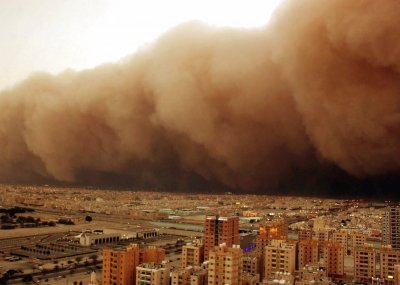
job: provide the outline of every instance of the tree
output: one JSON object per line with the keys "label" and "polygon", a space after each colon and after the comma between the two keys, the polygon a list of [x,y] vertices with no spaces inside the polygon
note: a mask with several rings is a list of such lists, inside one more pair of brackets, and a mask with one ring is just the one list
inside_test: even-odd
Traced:
{"label": "tree", "polygon": [[94,254],[89,257],[93,260],[92,261],[93,264],[96,263],[97,259],[98,259],[98,255]]}
{"label": "tree", "polygon": [[76,263],[80,263],[81,260],[82,262],[82,257],[79,256],[74,259],[78,262]]}
{"label": "tree", "polygon": [[27,282],[32,282],[33,280],[33,279],[32,275],[27,275],[23,277],[22,280],[24,282],[29,283]]}
{"label": "tree", "polygon": [[85,217],[85,221],[87,222],[91,222],[93,220],[91,216],[90,217],[89,215]]}

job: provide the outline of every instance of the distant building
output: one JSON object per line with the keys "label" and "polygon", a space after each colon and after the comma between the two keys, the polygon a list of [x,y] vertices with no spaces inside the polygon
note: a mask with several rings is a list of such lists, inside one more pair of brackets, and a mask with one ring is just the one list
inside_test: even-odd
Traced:
{"label": "distant building", "polygon": [[259,229],[259,235],[263,236],[264,235],[269,239],[287,239],[288,235],[288,226],[287,222],[283,219],[277,219],[275,220],[263,222],[265,223],[261,225]]}
{"label": "distant building", "polygon": [[322,257],[324,253],[324,243],[329,240],[330,240],[331,232],[331,230],[325,229],[321,229],[317,231],[314,231],[314,234],[313,239],[318,240],[319,244],[319,256],[321,256]]}
{"label": "distant building", "polygon": [[224,244],[228,247],[239,244],[239,217],[235,216],[225,217],[216,215],[218,216],[206,216],[204,228],[204,252],[206,261],[209,257],[209,251],[220,244]]}
{"label": "distant building", "polygon": [[347,255],[348,247],[348,236],[349,236],[347,231],[345,230],[341,230],[339,231],[334,231],[332,235],[332,239],[331,239],[333,242],[340,243],[344,249],[345,255]]}
{"label": "distant building", "polygon": [[311,240],[313,236],[313,231],[310,229],[303,229],[305,230],[300,230],[298,233],[298,239],[299,241],[306,240]]}
{"label": "distant building", "polygon": [[400,206],[390,206],[386,208],[386,209],[382,223],[382,243],[385,245],[391,245],[393,249],[400,249]]}
{"label": "distant building", "polygon": [[165,258],[165,250],[161,248],[157,248],[156,246],[147,246],[149,247],[140,250],[139,261],[141,263],[155,263],[157,264],[162,262]]}
{"label": "distant building", "polygon": [[350,239],[348,249],[348,253],[353,256],[354,254],[354,249],[357,247],[363,246],[366,242],[366,240],[367,236],[363,233],[358,231],[354,231],[349,234]]}
{"label": "distant building", "polygon": [[121,234],[119,233],[111,233],[105,234],[101,232],[94,232],[92,233],[82,233],[80,236],[80,244],[84,246],[88,246],[99,245],[103,244],[116,243],[121,240]]}
{"label": "distant building", "polygon": [[324,258],[325,268],[328,275],[328,276],[333,277],[342,277],[344,274],[344,258],[345,254],[343,245],[339,242],[325,241],[324,246]]}
{"label": "distant building", "polygon": [[135,283],[135,279],[136,273],[135,269],[139,262],[139,246],[136,244],[131,244],[130,246],[112,249],[107,249],[103,250],[103,257],[102,280],[102,285],[130,285]]}
{"label": "distant building", "polygon": [[300,269],[306,266],[307,265],[315,264],[319,262],[319,256],[318,252],[319,246],[319,242],[316,240],[303,240],[298,243],[298,268]]}

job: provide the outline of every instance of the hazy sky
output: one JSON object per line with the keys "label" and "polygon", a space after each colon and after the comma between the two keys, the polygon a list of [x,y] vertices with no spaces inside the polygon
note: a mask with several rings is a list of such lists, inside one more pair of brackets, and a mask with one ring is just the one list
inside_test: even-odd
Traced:
{"label": "hazy sky", "polygon": [[139,47],[155,39],[164,32],[179,23],[196,19],[216,26],[251,27],[264,25],[280,0],[263,0],[239,1],[220,0],[216,1],[174,0],[163,1],[149,0],[144,1],[108,0],[0,0],[0,89],[7,87],[23,79],[33,71],[47,71],[53,73],[57,73],[69,68],[78,70],[92,67],[104,62],[115,61],[133,52]]}

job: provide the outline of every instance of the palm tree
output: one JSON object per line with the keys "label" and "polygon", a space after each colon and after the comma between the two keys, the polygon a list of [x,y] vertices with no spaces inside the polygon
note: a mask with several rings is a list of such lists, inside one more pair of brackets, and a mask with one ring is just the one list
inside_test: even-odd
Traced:
{"label": "palm tree", "polygon": [[75,258],[76,261],[79,265],[80,261],[82,261],[82,257],[79,256]]}
{"label": "palm tree", "polygon": [[98,255],[94,254],[89,257],[92,259],[92,263],[95,264],[98,258]]}

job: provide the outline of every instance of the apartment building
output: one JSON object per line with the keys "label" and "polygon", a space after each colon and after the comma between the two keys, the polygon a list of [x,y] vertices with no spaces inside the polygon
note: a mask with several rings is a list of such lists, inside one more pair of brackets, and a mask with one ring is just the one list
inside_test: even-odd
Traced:
{"label": "apartment building", "polygon": [[318,255],[319,249],[319,242],[316,240],[303,240],[298,243],[298,268],[300,269],[306,266],[307,265],[314,264],[319,262],[319,253]]}
{"label": "apartment building", "polygon": [[287,272],[293,275],[295,271],[296,257],[296,244],[289,243],[283,240],[272,240],[270,245],[265,246],[265,272],[264,276],[269,277],[273,274],[277,272]]}
{"label": "apartment building", "polygon": [[103,250],[103,257],[102,280],[102,285],[131,285],[135,283],[136,272],[135,269],[139,262],[139,245],[135,244],[128,245],[130,246]]}
{"label": "apartment building", "polygon": [[170,285],[170,264],[164,260],[161,264],[151,263],[142,263],[136,267],[136,285]]}
{"label": "apartment building", "polygon": [[183,246],[182,249],[181,264],[182,268],[186,268],[186,267],[195,265],[197,266],[201,265],[204,260],[204,246],[202,242],[203,241],[198,240],[193,243],[190,243]]}
{"label": "apartment building", "polygon": [[221,285],[225,284],[236,285],[241,285],[242,283],[241,277],[243,270],[243,253],[240,247],[235,245],[232,247],[228,247],[223,244],[211,250],[209,254],[208,275],[208,285]]}
{"label": "apartment building", "polygon": [[213,249],[214,247],[224,243],[228,247],[239,244],[239,217],[235,216],[225,217],[216,215],[218,216],[206,216],[204,228],[204,253],[206,261],[209,257],[209,251]]}

